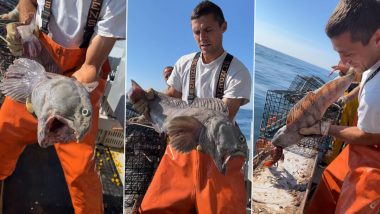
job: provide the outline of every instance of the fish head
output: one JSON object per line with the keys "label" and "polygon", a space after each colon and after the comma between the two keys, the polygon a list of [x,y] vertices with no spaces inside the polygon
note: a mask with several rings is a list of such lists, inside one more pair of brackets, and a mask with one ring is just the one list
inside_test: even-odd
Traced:
{"label": "fish head", "polygon": [[238,126],[237,126],[226,117],[220,117],[216,116],[209,119],[205,124],[207,131],[207,137],[210,142],[209,146],[205,145],[201,148],[207,147],[208,153],[212,156],[219,171],[223,174],[225,174],[227,169],[227,165],[231,157],[239,155],[245,157],[247,156],[248,151],[248,147],[247,142],[245,137],[241,131]]}
{"label": "fish head", "polygon": [[285,125],[278,130],[272,139],[272,144],[277,147],[285,148],[298,143],[302,138],[302,135],[299,134],[298,130],[295,130],[294,127],[292,127],[290,128]]}
{"label": "fish head", "polygon": [[[92,123],[93,109],[87,89],[79,82],[70,78],[68,78],[61,81],[56,81],[54,87],[50,87],[51,91],[41,96],[46,98],[42,103],[39,98],[41,95],[41,92],[34,97],[35,102],[33,105],[40,104],[40,108],[36,107],[36,114],[38,118],[38,141],[41,147],[46,147],[55,143],[61,143],[74,141],[79,142],[87,133],[90,129]],[[33,101],[33,95],[32,97],[32,103]]]}
{"label": "fish head", "polygon": [[282,127],[275,133],[275,134],[272,139],[272,144],[275,146],[279,146],[288,145],[288,139],[286,134],[287,130],[286,125]]}

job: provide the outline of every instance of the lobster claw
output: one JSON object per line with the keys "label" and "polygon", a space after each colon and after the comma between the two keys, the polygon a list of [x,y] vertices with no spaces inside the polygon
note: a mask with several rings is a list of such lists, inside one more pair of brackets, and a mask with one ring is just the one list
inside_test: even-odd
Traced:
{"label": "lobster claw", "polygon": [[279,146],[277,146],[273,148],[271,152],[270,159],[270,160],[264,162],[263,165],[267,167],[271,167],[272,166],[279,161],[279,160],[284,158],[283,152],[283,148]]}

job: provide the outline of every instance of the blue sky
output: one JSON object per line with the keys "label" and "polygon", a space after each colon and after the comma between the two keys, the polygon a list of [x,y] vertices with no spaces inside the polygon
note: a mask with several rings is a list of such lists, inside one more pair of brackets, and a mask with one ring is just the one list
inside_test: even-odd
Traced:
{"label": "blue sky", "polygon": [[[144,88],[152,87],[157,90],[163,90],[166,86],[161,73],[164,67],[168,65],[173,65],[181,56],[198,50],[191,31],[190,16],[193,9],[200,1],[190,0],[183,1],[173,0],[128,0],[128,6],[127,29],[127,83],[126,85],[127,91],[130,87],[130,80],[133,79]],[[250,72],[252,77],[253,71],[253,28],[254,22],[253,17],[254,5],[253,0],[234,1],[220,0],[214,0],[213,2],[220,6],[224,13],[225,18],[228,24],[227,30],[224,34],[223,39],[223,48],[243,62]],[[252,108],[252,102],[242,108]]]}
{"label": "blue sky", "polygon": [[335,8],[338,0],[289,0],[285,1],[277,0],[256,0],[255,11],[255,42],[266,46],[318,66],[330,70],[330,66],[336,64],[339,60],[338,54],[333,49],[331,43],[324,30],[328,19]]}

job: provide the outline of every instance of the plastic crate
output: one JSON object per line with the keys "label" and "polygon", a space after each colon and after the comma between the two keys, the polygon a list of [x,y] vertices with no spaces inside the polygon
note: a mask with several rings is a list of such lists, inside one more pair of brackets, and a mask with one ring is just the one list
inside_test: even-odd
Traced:
{"label": "plastic crate", "polygon": [[100,129],[98,130],[97,139],[97,143],[99,143],[110,147],[117,148],[124,148],[124,133],[121,129],[121,131],[115,130],[104,130]]}
{"label": "plastic crate", "polygon": [[103,188],[103,198],[105,209],[107,213],[122,213],[123,199],[123,186],[121,180],[122,179],[118,172],[111,154],[109,147],[99,144],[96,147],[96,161],[98,169],[99,170]]}

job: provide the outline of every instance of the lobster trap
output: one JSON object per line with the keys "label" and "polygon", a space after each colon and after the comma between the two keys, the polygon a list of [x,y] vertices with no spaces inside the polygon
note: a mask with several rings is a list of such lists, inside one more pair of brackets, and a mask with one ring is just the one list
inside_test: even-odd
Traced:
{"label": "lobster trap", "polygon": [[[6,70],[8,66],[12,63],[15,58],[9,51],[7,47],[7,42],[2,39],[0,39],[0,67],[2,71]],[[6,0],[0,0],[0,14],[4,14],[14,9],[16,6],[18,2],[17,0],[10,0],[4,1]],[[6,25],[11,22],[15,22],[11,20],[1,19],[0,20],[0,34],[4,39],[6,36]]]}
{"label": "lobster trap", "polygon": [[[2,78],[4,73],[8,67],[13,62],[15,58],[9,51],[7,47],[7,42],[2,39],[0,39],[0,81]],[[16,6],[18,2],[17,0],[0,0],[0,14],[4,14],[14,9]],[[1,37],[5,38],[6,36],[6,25],[13,21],[2,19],[0,19],[0,33]],[[2,104],[4,99],[4,95],[0,93],[0,107]]]}
{"label": "lobster trap", "polygon": [[[135,123],[127,123],[125,130],[125,186],[124,209],[130,209],[137,208],[140,204],[151,181],[166,147],[166,136],[155,131],[153,127]],[[134,116],[136,112],[127,106],[127,120],[129,116]]]}
{"label": "lobster trap", "polygon": [[288,89],[288,90],[292,91],[296,91],[300,93],[305,93],[309,91],[313,91],[321,87],[321,86],[326,83],[320,78],[314,75],[310,77],[309,76],[297,75],[291,83]]}
{"label": "lobster trap", "polygon": [[[298,75],[292,82],[289,88],[294,90],[268,90],[267,92],[262,119],[259,131],[259,141],[264,139],[267,140],[271,140],[278,129],[286,125],[287,116],[292,107],[307,94],[307,92],[317,89],[325,83],[320,78],[312,77],[306,77]],[[303,138],[296,144],[285,149],[306,157],[312,157],[319,151],[324,153],[329,149],[332,138],[328,136],[324,137],[318,136],[308,136]],[[326,111],[322,119],[322,120],[331,122],[333,124],[338,124],[341,115],[342,109],[338,104],[332,104]]]}

